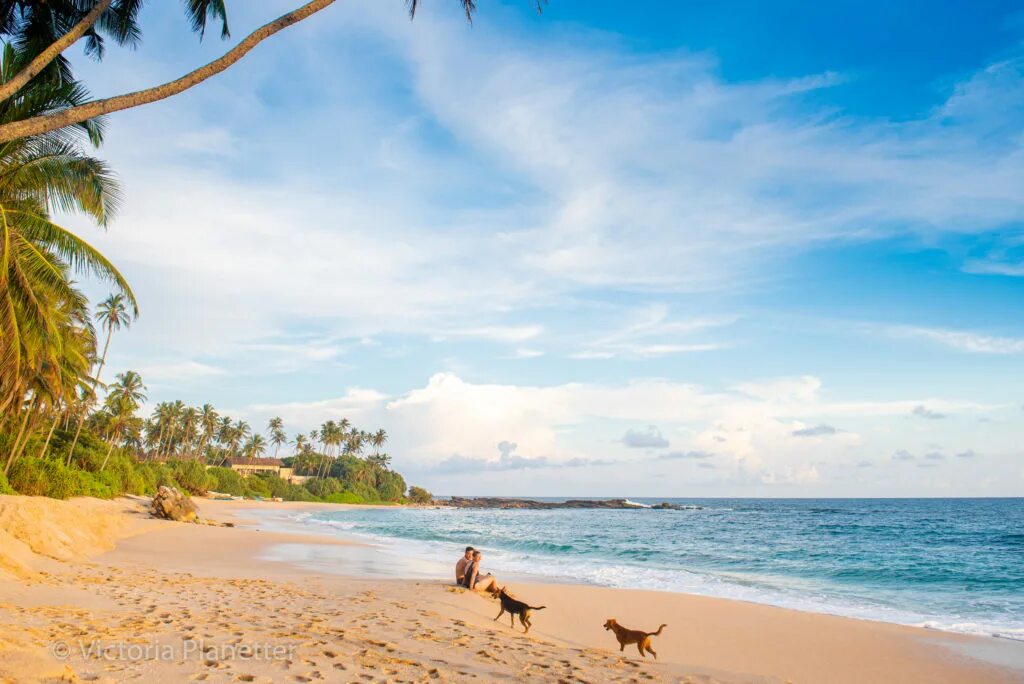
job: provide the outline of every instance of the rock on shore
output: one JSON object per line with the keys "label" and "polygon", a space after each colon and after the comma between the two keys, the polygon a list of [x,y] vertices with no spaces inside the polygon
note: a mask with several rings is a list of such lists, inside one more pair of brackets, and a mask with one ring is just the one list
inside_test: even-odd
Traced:
{"label": "rock on shore", "polygon": [[694,507],[690,506],[685,507],[665,502],[652,506],[639,505],[626,499],[569,500],[562,502],[555,502],[530,499],[522,499],[498,497],[453,497],[449,499],[433,501],[433,505],[460,508],[526,509],[646,509],[679,510]]}
{"label": "rock on shore", "polygon": [[184,522],[192,522],[197,519],[198,511],[194,503],[175,488],[161,485],[152,500],[151,509],[155,517]]}

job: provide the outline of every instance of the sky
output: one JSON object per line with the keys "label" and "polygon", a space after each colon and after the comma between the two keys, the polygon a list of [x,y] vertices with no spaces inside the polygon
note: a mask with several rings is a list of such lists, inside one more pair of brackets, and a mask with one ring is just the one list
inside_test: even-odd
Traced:
{"label": "sky", "polygon": [[[924,496],[1020,496],[1024,488],[1024,14],[1014,2],[648,2],[552,0],[539,17],[528,0],[482,3],[471,27],[455,2],[428,0],[411,23],[400,0],[348,0],[274,37],[227,72],[177,98],[112,116],[101,154],[120,174],[127,201],[105,233],[76,216],[65,220],[121,267],[141,301],[141,318],[112,341],[108,373],[137,369],[148,386],[149,404],[176,399],[213,406],[260,428],[278,414],[292,435],[344,416],[363,429],[386,428],[395,469],[438,494],[695,497]],[[299,1],[228,2],[233,38],[191,35],[179,3],[150,3],[142,15],[144,41],[135,51],[110,47],[102,64],[74,55],[75,68],[98,96],[162,83],[206,61]],[[94,298],[108,294],[101,283],[84,283]]]}

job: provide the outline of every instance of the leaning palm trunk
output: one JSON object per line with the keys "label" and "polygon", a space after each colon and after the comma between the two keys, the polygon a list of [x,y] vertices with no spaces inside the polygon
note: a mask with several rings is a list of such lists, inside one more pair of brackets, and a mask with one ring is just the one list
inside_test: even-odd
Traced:
{"label": "leaning palm trunk", "polygon": [[11,466],[19,455],[21,442],[26,430],[36,401],[36,397],[33,398],[26,410],[20,429],[13,445],[4,469],[4,475],[8,474]]}
{"label": "leaning palm trunk", "polygon": [[112,0],[100,0],[91,11],[66,33],[37,55],[26,67],[0,87],[0,102],[5,101],[12,97],[42,71],[65,50],[84,36],[111,4]]}
{"label": "leaning palm trunk", "polygon": [[[81,433],[83,425],[91,403],[91,396],[84,404],[78,422],[75,435],[68,452],[66,465],[70,465],[71,459]],[[92,397],[95,397],[95,391],[99,384],[102,371],[105,364],[105,360],[109,347],[112,335],[113,329],[108,326],[106,339],[103,351],[94,380],[94,387]]]}
{"label": "leaning palm trunk", "polygon": [[49,444],[56,427],[60,419],[60,413],[55,414],[53,422],[40,452],[40,458],[45,458],[47,453]]}
{"label": "leaning palm trunk", "polygon": [[240,60],[261,42],[280,31],[301,21],[332,4],[336,0],[313,0],[259,28],[219,58],[173,81],[151,88],[99,100],[6,124],[0,126],[0,143],[64,128],[103,115],[147,104],[171,97],[187,90],[222,72]]}
{"label": "leaning palm trunk", "polygon": [[119,438],[119,434],[115,434],[110,442],[108,450],[103,461],[101,465],[100,472],[104,470],[106,465],[115,445],[116,440]]}

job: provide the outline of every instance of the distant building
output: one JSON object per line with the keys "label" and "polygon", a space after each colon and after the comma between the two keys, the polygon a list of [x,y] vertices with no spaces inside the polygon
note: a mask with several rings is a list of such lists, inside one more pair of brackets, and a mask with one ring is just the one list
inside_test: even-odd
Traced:
{"label": "distant building", "polygon": [[243,476],[258,474],[275,474],[283,480],[296,484],[302,484],[309,477],[296,475],[292,468],[284,466],[280,459],[272,458],[229,458],[223,464]]}

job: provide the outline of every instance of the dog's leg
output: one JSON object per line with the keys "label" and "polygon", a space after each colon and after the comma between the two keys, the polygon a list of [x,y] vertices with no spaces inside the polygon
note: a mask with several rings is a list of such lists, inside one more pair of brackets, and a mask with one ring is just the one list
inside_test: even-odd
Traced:
{"label": "dog's leg", "polygon": [[638,650],[642,658],[645,658],[645,654],[643,646],[643,642],[641,641],[642,642],[637,642],[637,644]]}
{"label": "dog's leg", "polygon": [[623,652],[625,647],[626,643],[622,641],[620,641],[620,652]]}
{"label": "dog's leg", "polygon": [[644,647],[647,652],[651,654],[657,660],[657,654],[651,646],[651,642],[649,637],[645,640]]}
{"label": "dog's leg", "polygon": [[505,610],[503,606],[502,606],[500,611],[498,615],[494,618],[494,621],[496,621],[504,614]]}
{"label": "dog's leg", "polygon": [[510,612],[510,625],[514,630],[515,614]]}
{"label": "dog's leg", "polygon": [[531,626],[531,623],[529,619],[529,613],[527,612],[520,617],[520,620],[524,627],[524,634],[528,632]]}

